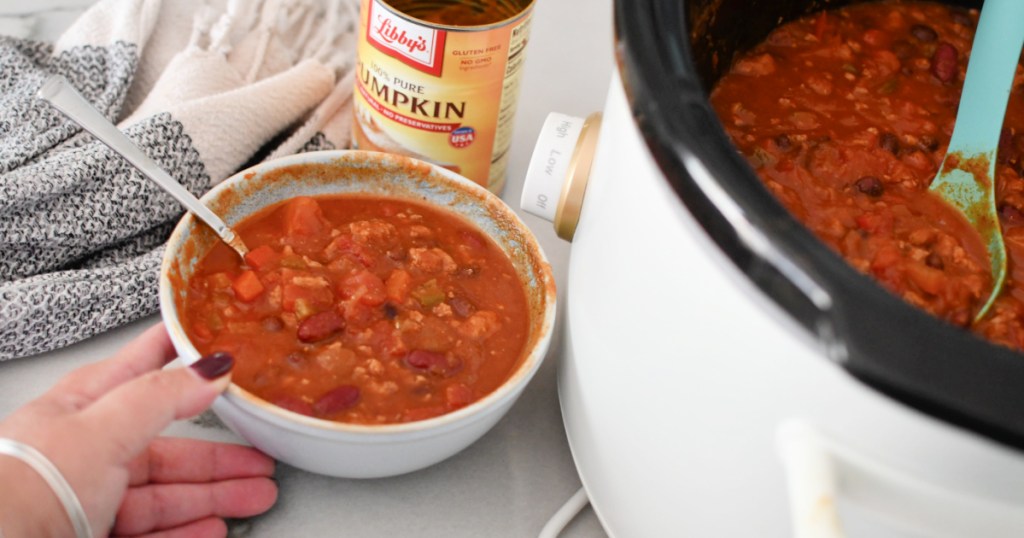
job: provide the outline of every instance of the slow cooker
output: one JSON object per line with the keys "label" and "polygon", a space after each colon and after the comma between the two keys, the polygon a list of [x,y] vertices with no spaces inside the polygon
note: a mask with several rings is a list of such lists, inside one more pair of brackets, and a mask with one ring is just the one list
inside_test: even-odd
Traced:
{"label": "slow cooker", "polygon": [[560,235],[572,238],[559,392],[570,444],[587,496],[611,536],[1022,536],[1024,525],[1024,355],[991,344],[909,306],[855,270],[815,238],[775,200],[730,143],[706,97],[735,55],[756,44],[781,22],[851,1],[624,0],[615,2],[617,63],[604,113],[585,122],[559,116],[548,119],[528,174],[522,208],[556,220]]}

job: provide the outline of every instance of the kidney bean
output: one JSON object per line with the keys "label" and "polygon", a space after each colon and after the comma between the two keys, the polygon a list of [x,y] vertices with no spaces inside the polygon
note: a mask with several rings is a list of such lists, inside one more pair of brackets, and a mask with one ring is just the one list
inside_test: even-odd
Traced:
{"label": "kidney bean", "polygon": [[462,366],[461,360],[454,358],[449,360],[444,354],[418,349],[409,353],[405,360],[406,364],[415,370],[428,372],[439,375],[446,376],[452,375],[460,370]]}
{"label": "kidney bean", "polygon": [[912,57],[916,51],[916,48],[910,43],[904,40],[897,40],[892,45],[891,49],[898,59],[902,60],[906,60]]}
{"label": "kidney bean", "polygon": [[1009,204],[1003,204],[998,209],[999,214],[1004,222],[1014,224],[1020,224],[1024,223],[1024,212],[1023,212],[1014,206]]}
{"label": "kidney bean", "polygon": [[336,413],[352,407],[358,403],[361,393],[359,387],[352,385],[341,385],[321,396],[313,406],[313,410],[320,415],[328,415]]}
{"label": "kidney bean", "polygon": [[1013,150],[1013,136],[1009,129],[1004,127],[1001,131],[997,149],[997,163],[1004,164],[1016,160]]}
{"label": "kidney bean", "polygon": [[933,152],[937,150],[939,146],[938,140],[933,137],[926,135],[924,135],[918,138],[918,145],[921,149],[926,151]]}
{"label": "kidney bean", "polygon": [[956,23],[965,26],[969,27],[973,27],[974,21],[967,12],[960,10],[952,10],[951,19]]}
{"label": "kidney bean", "polygon": [[422,350],[413,350],[406,358],[406,363],[416,369],[428,369],[433,366],[446,363],[445,356],[439,353]]}
{"label": "kidney bean", "polygon": [[283,374],[285,372],[280,364],[272,363],[265,366],[254,374],[252,381],[252,387],[258,389],[266,387],[277,382]]}
{"label": "kidney bean", "polygon": [[312,405],[298,398],[291,396],[283,396],[273,400],[272,403],[277,406],[290,411],[304,415],[313,416],[314,414]]}
{"label": "kidney bean", "polygon": [[296,369],[300,369],[304,367],[307,361],[307,359],[305,355],[299,352],[293,352],[285,357],[284,361],[288,366]]}
{"label": "kidney bean", "polygon": [[953,325],[965,328],[971,327],[970,326],[974,316],[973,312],[963,308],[959,308],[950,313],[948,320]]}
{"label": "kidney bean", "polygon": [[871,176],[864,176],[857,180],[855,183],[856,188],[862,193],[869,195],[867,196],[878,197],[883,193],[883,185],[877,177]]}
{"label": "kidney bean", "polygon": [[935,30],[929,26],[921,24],[916,24],[911,27],[911,34],[920,41],[925,42],[931,42],[937,40],[937,34]]}
{"label": "kidney bean", "polygon": [[941,42],[936,48],[932,58],[931,70],[933,75],[941,81],[945,83],[951,82],[956,76],[958,69],[958,53],[956,48],[952,45],[946,42]]}
{"label": "kidney bean", "polygon": [[486,243],[485,239],[475,232],[463,230],[458,233],[462,244],[467,246],[475,250],[480,250],[486,248]]}
{"label": "kidney bean", "polygon": [[1012,163],[1016,164],[1024,162],[1024,133],[1012,134],[1009,129],[1004,128],[1001,134],[999,143],[997,156],[998,162],[1005,163]]}
{"label": "kidney bean", "polygon": [[460,296],[456,296],[448,301],[448,302],[455,314],[462,318],[468,317],[474,313],[476,309],[468,300]]}
{"label": "kidney bean", "polygon": [[879,147],[888,151],[894,155],[898,155],[900,149],[898,139],[893,133],[885,132],[879,137]]}
{"label": "kidney bean", "polygon": [[345,326],[345,319],[334,310],[328,310],[311,316],[298,325],[297,336],[300,341],[307,343],[316,342],[327,338],[343,330]]}

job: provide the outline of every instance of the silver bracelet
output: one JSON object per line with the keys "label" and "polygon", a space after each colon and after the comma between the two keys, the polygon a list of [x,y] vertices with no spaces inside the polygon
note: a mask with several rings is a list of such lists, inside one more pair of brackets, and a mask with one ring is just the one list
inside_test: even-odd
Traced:
{"label": "silver bracelet", "polygon": [[35,448],[21,442],[6,438],[0,438],[0,454],[4,454],[20,460],[31,467],[48,485],[58,498],[71,522],[77,538],[92,538],[92,532],[83,508],[73,489],[54,464]]}

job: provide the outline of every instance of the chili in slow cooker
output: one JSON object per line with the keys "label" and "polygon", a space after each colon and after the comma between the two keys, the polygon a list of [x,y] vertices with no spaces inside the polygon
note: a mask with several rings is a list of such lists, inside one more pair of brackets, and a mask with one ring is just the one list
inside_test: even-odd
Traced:
{"label": "chili in slow cooker", "polygon": [[188,336],[201,353],[228,351],[237,359],[232,381],[263,399],[294,412],[326,419],[361,424],[398,423],[434,417],[468,405],[498,388],[518,366],[528,335],[528,307],[524,288],[512,264],[496,243],[463,218],[422,204],[374,197],[347,196],[341,197],[296,198],[261,211],[235,227],[251,250],[242,263],[235,252],[220,242],[198,264],[188,283],[182,318]]}
{"label": "chili in slow cooker", "polygon": [[[943,159],[952,132],[978,13],[934,3],[885,1],[824,11],[778,27],[762,43],[738,58],[711,92],[711,100],[729,135],[769,189],[798,219],[857,269],[869,275],[908,302],[956,325],[967,327],[991,289],[987,255],[980,237],[961,215],[927,190]],[[1008,254],[1008,277],[1003,291],[988,315],[970,328],[991,341],[1024,350],[1024,95],[1021,90],[1024,75],[1019,65],[1003,127],[997,160],[996,197]]]}

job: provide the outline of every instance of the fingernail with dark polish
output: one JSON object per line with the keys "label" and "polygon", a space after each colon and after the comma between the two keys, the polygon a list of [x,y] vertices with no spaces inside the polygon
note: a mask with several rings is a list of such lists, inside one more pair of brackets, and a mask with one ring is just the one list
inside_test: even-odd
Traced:
{"label": "fingernail with dark polish", "polygon": [[233,366],[234,362],[232,355],[226,352],[216,352],[203,357],[190,366],[202,377],[209,380],[217,379],[230,372]]}

